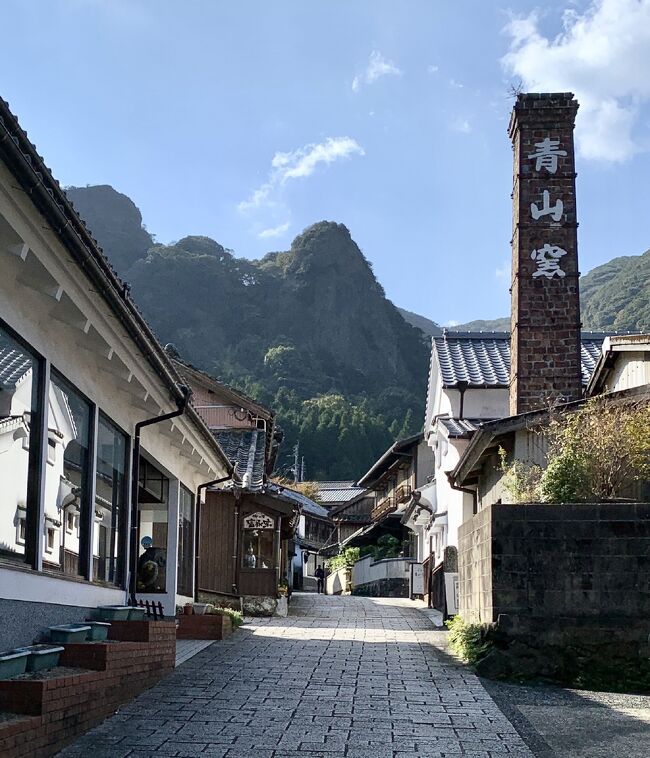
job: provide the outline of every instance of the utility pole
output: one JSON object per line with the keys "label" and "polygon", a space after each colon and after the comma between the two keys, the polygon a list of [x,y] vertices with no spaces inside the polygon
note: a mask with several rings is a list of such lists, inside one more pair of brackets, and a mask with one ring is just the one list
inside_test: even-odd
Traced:
{"label": "utility pole", "polygon": [[300,481],[299,454],[299,440],[294,447],[294,464],[293,468],[294,478],[294,483],[298,483]]}
{"label": "utility pole", "polygon": [[301,464],[300,481],[303,482],[305,481],[305,459],[303,455],[301,459]]}

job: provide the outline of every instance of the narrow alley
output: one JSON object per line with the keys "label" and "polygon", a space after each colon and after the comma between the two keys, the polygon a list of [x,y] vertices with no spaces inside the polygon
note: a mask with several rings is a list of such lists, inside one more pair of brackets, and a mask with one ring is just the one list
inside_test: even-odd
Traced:
{"label": "narrow alley", "polygon": [[444,653],[444,633],[436,630],[424,614],[408,600],[294,594],[287,619],[254,619],[227,641],[215,643],[178,667],[172,674],[58,755],[62,758],[121,758],[125,756],[192,756],[280,758],[293,756],[363,758],[405,758],[465,755],[486,758],[497,755],[532,756],[529,750],[478,680],[469,670]]}

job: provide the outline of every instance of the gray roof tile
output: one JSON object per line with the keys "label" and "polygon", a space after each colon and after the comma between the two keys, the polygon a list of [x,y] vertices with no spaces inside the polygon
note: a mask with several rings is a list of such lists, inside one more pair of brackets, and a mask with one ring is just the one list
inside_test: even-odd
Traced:
{"label": "gray roof tile", "polygon": [[[468,382],[470,387],[505,387],[509,386],[510,364],[510,335],[504,332],[476,333],[448,333],[438,337],[434,337],[432,342],[445,386],[453,386],[462,381]],[[582,382],[586,386],[593,371],[600,352],[604,335],[592,335],[583,334],[581,354]]]}
{"label": "gray roof tile", "polygon": [[264,483],[265,463],[265,436],[256,429],[230,429],[226,430],[216,430],[212,433],[227,457],[234,467],[234,475],[245,484],[247,490],[254,492],[261,491]]}
{"label": "gray roof tile", "polygon": [[464,437],[471,436],[479,427],[481,423],[485,423],[488,419],[460,419],[448,417],[441,417],[437,420],[446,428],[449,437]]}

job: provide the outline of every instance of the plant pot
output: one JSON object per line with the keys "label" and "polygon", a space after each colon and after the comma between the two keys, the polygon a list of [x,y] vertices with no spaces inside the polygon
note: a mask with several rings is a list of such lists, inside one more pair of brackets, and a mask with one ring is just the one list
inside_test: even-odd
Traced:
{"label": "plant pot", "polygon": [[23,650],[10,650],[0,654],[0,679],[9,679],[25,672],[29,653]]}
{"label": "plant pot", "polygon": [[203,603],[195,603],[193,606],[194,614],[199,615],[205,615],[209,608],[211,604]]}
{"label": "plant pot", "polygon": [[190,604],[188,604],[183,607],[183,611],[184,615],[193,615],[193,606]]}
{"label": "plant pot", "polygon": [[86,637],[91,627],[86,624],[69,624],[49,627],[51,641],[54,643],[77,643],[86,641]]}
{"label": "plant pot", "polygon": [[130,608],[129,606],[120,606],[115,605],[111,606],[99,606],[97,609],[98,616],[100,621],[108,622],[122,620],[128,620],[129,616]]}
{"label": "plant pot", "polygon": [[46,644],[37,644],[35,645],[18,648],[15,650],[27,652],[28,656],[26,660],[26,672],[32,672],[53,668],[58,665],[61,652],[65,650],[61,646]]}
{"label": "plant pot", "polygon": [[102,641],[107,639],[110,623],[104,622],[93,621],[91,622],[87,622],[90,628],[87,634],[86,641]]}
{"label": "plant pot", "polygon": [[132,621],[135,620],[144,620],[146,612],[146,609],[141,607],[135,606],[129,606],[128,620]]}

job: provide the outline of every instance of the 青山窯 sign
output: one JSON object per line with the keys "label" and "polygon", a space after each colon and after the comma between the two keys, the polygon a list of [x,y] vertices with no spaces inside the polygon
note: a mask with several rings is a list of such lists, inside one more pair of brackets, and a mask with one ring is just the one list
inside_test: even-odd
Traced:
{"label": "\u9752\u5c71\u7aaf sign", "polygon": [[[567,251],[550,240],[531,252],[531,258],[536,264],[536,269],[533,274],[533,278],[544,277],[551,279],[555,276],[562,278],[566,275],[560,264],[563,256],[567,255]],[[550,174],[556,174],[558,167],[558,158],[567,156],[567,152],[561,148],[559,139],[554,139],[547,136],[540,142],[535,144],[535,151],[528,155],[529,160],[535,160],[535,171],[540,172],[546,172]],[[564,211],[564,203],[562,198],[552,198],[549,190],[543,188],[540,202],[531,202],[530,207],[531,218],[535,221],[549,217],[554,222],[560,222]]]}

